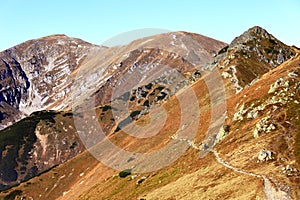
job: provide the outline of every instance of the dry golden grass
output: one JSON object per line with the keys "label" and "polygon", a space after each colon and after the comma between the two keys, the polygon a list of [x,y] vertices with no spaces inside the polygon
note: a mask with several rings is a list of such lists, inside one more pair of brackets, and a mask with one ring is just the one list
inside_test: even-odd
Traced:
{"label": "dry golden grass", "polygon": [[[1,194],[1,198],[13,190],[21,189],[26,196],[31,196],[35,199],[68,199],[72,200],[97,199],[136,199],[140,198],[151,199],[264,199],[263,181],[258,178],[234,172],[217,163],[213,155],[209,153],[205,158],[199,159],[199,152],[194,149],[189,148],[177,161],[159,171],[141,174],[134,180],[129,180],[129,177],[121,178],[117,176],[118,172],[107,167],[100,163],[86,151],[75,158],[45,173]],[[286,75],[292,68],[299,65],[300,61],[298,56],[296,59],[287,62],[265,75],[254,85],[235,96],[228,96],[227,107],[228,112],[226,124],[230,124],[233,128],[228,136],[215,147],[219,152],[222,159],[235,167],[251,172],[267,175],[276,186],[275,180],[283,184],[290,185],[294,191],[299,188],[299,182],[280,173],[280,161],[257,163],[257,152],[264,148],[270,148],[279,142],[278,136],[281,132],[275,132],[256,139],[252,136],[252,131],[255,121],[247,121],[240,124],[232,122],[233,115],[236,110],[235,108],[238,103],[250,102],[262,98],[266,95],[270,85],[279,78]],[[180,118],[178,100],[173,96],[164,106],[167,112],[168,118],[167,122],[160,133],[146,140],[139,140],[121,132],[117,134],[110,136],[110,140],[120,147],[139,152],[149,152],[157,150],[170,142],[170,137],[179,127]],[[198,146],[205,137],[210,118],[209,100],[204,81],[201,79],[192,86],[196,94],[201,112],[199,120],[200,125],[194,141]],[[150,120],[146,117],[140,119],[136,124],[145,125]],[[136,186],[136,181],[143,176],[147,176],[147,180]]]}

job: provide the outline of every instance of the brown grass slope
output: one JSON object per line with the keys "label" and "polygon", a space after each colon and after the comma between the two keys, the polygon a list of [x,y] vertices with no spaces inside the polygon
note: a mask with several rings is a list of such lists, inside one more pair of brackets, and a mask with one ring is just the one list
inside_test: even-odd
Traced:
{"label": "brown grass slope", "polygon": [[[197,98],[197,102],[188,102],[190,98],[184,98],[189,104],[185,109],[191,109],[195,103],[200,107],[201,115],[193,120],[200,124],[193,142],[180,158],[166,167],[154,172],[150,172],[141,174],[133,172],[137,177],[133,179],[129,176],[122,178],[118,175],[119,171],[114,170],[100,163],[87,152],[81,154],[67,162],[55,168],[13,188],[1,193],[2,197],[14,196],[18,198],[22,196],[31,197],[35,199],[183,199],[263,199],[282,194],[286,195],[290,199],[299,199],[299,171],[300,167],[299,126],[299,106],[300,98],[299,88],[300,60],[297,48],[290,50],[297,53],[291,59],[287,59],[276,68],[261,74],[257,81],[236,94],[229,91],[226,102],[226,119],[225,124],[230,127],[230,131],[216,144],[215,149],[219,154],[221,160],[238,170],[234,171],[217,161],[214,153],[209,153],[203,158],[199,158],[199,150],[208,130],[211,113],[210,100],[207,86],[203,77],[191,86]],[[118,146],[130,151],[147,153],[155,151],[174,141],[173,136],[180,127],[180,116],[181,110],[179,103],[180,95],[186,95],[185,90],[180,90],[177,96],[173,96],[163,104],[167,115],[167,120],[163,127],[157,135],[146,139],[136,139],[120,130],[117,134],[108,135],[108,139]],[[260,121],[268,115],[266,126],[273,124],[276,129],[260,130],[257,138],[254,133]],[[272,150],[272,160],[258,162],[257,156],[262,149]],[[148,123],[148,114],[133,122],[143,126]],[[260,177],[264,176],[270,180],[270,187],[268,188],[265,181]],[[137,180],[143,176],[147,177],[142,183],[136,184]],[[247,117],[249,112],[257,112],[256,117]],[[159,165],[154,159],[147,162],[154,166]],[[274,88],[274,92],[269,92],[270,88]],[[188,127],[182,132],[189,132]],[[236,119],[237,112],[240,117]],[[251,177],[250,173],[257,175]],[[219,69],[221,74],[223,69]]]}
{"label": "brown grass slope", "polygon": [[[134,199],[139,197],[147,199],[239,199],[264,199],[263,182],[258,178],[236,173],[216,162],[212,153],[200,160],[198,152],[191,147],[182,157],[171,165],[156,172],[137,175],[140,177],[145,176],[149,177],[141,184],[136,186],[136,180],[118,177],[117,172],[106,167],[91,157],[87,152],[56,168],[31,180],[30,183],[23,183],[13,190],[22,190],[24,195],[28,196],[53,199],[59,198],[64,199]],[[282,173],[281,169],[283,165],[289,164],[294,168],[299,168],[299,155],[297,150],[299,142],[297,115],[292,105],[281,107],[274,115],[279,116],[281,112],[292,116],[297,121],[289,120],[289,129],[284,132],[279,128],[271,133],[263,134],[258,138],[253,137],[253,130],[255,123],[251,120],[246,120],[239,122],[231,122],[238,103],[248,103],[259,99],[263,102],[264,98],[269,96],[268,91],[271,85],[281,77],[288,77],[289,73],[298,69],[300,65],[299,57],[297,56],[264,76],[252,86],[227,101],[228,119],[225,123],[231,125],[231,132],[216,147],[222,159],[236,167],[247,171],[266,175],[276,187],[286,190],[295,198],[299,197],[298,191],[299,181],[297,174],[290,176]],[[155,144],[152,149],[147,147],[148,151],[155,150],[157,146],[162,145],[170,140],[169,136],[173,134],[172,129],[163,130],[161,134],[144,144],[138,141],[134,141],[125,134],[111,137],[111,139],[124,148],[143,149],[143,145]],[[257,153],[264,148],[272,150],[276,154],[276,159],[268,162],[257,163]],[[200,103],[209,103],[205,100],[205,83],[201,80],[193,85]],[[282,138],[289,133],[294,141],[292,145],[293,153],[287,151],[282,144]],[[178,109],[175,105],[177,99],[173,98],[164,105],[167,109],[170,116],[174,116]],[[209,115],[209,108],[204,107],[200,119],[200,124],[205,124]],[[201,141],[204,137],[205,131],[203,127],[198,130],[196,141]],[[257,117],[256,121],[261,119],[268,110]],[[275,121],[280,124],[280,119]]]}

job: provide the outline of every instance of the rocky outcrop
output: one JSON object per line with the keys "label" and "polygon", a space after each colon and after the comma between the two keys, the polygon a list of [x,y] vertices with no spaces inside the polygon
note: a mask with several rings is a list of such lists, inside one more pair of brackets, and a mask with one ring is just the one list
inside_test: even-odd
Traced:
{"label": "rocky outcrop", "polygon": [[266,117],[265,117],[260,120],[256,123],[255,128],[253,134],[253,135],[255,138],[259,137],[259,134],[263,132],[266,133],[268,133],[272,131],[276,130],[276,128],[274,124],[270,122],[270,117],[268,116]]}
{"label": "rocky outcrop", "polygon": [[216,136],[215,143],[216,144],[220,141],[227,135],[228,135],[230,130],[230,126],[228,125],[223,125],[220,129]]}
{"label": "rocky outcrop", "polygon": [[294,56],[295,52],[292,48],[284,44],[261,27],[256,26],[246,31],[241,35],[233,40],[230,45],[222,49],[214,59],[213,61],[207,64],[203,69],[219,68],[224,79],[228,81],[236,92],[239,92],[254,83],[258,78]]}
{"label": "rocky outcrop", "polygon": [[248,110],[244,110],[245,106],[244,104],[236,111],[238,112],[235,112],[234,116],[233,121],[241,121],[245,118],[243,116],[247,111]]}
{"label": "rocky outcrop", "polygon": [[282,88],[287,91],[289,86],[289,81],[287,80],[286,82],[283,78],[279,78],[281,79],[278,79],[275,83],[271,85],[269,90],[268,93],[271,94],[273,93],[280,88]]}

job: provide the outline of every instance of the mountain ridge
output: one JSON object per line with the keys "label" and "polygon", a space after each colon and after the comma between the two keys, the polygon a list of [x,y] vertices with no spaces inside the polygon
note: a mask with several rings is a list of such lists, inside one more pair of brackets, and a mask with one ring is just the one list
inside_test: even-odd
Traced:
{"label": "mountain ridge", "polygon": [[[186,38],[176,34],[172,33],[163,35],[165,42],[157,45],[154,39],[137,40],[125,47],[117,47],[90,54],[95,57],[82,65],[83,72],[90,71],[90,76],[96,71],[91,70],[94,66],[103,65],[111,76],[106,79],[91,79],[88,92],[81,97],[77,107],[84,107],[86,94],[92,94],[96,99],[95,115],[89,117],[99,119],[100,126],[106,131],[106,139],[100,142],[110,141],[121,148],[135,152],[150,153],[171,143],[183,143],[187,145],[187,150],[180,158],[169,165],[155,172],[137,173],[133,167],[131,176],[123,178],[118,171],[99,163],[87,150],[48,171],[3,193],[3,197],[19,192],[15,197],[59,199],[97,199],[101,198],[118,199],[165,199],[226,198],[231,199],[238,198],[251,199],[255,198],[268,199],[276,198],[297,199],[299,195],[299,142],[297,110],[299,102],[299,69],[300,63],[299,50],[282,43],[262,28],[256,26],[234,39],[232,44],[216,43],[217,47],[214,53],[207,47],[205,55],[198,49],[198,45],[192,44],[195,40],[184,42]],[[154,72],[159,72],[154,64],[157,60],[180,73],[175,76],[184,76],[183,82],[175,78],[175,86],[172,86],[172,73],[156,77],[151,75],[135,87],[127,87],[112,99],[107,89],[113,85],[119,86],[119,80],[134,67],[139,73],[135,78],[139,79],[140,71],[152,65]],[[218,72],[226,90],[226,108],[224,124],[213,123],[213,135],[207,135],[212,115],[209,94],[205,78],[211,78],[211,81],[218,81],[218,77],[214,76],[214,71]],[[148,113],[152,110],[154,104],[164,106],[168,119],[159,133],[152,137],[138,140],[126,133],[126,128],[136,125],[147,125],[151,117]],[[180,119],[191,116],[180,116],[180,109],[190,109],[195,103],[199,105],[201,113],[199,118],[192,116],[201,126],[197,127],[197,134],[191,140],[179,134],[180,131],[187,133],[191,132],[192,125],[180,124]],[[130,123],[120,126],[124,121],[116,119],[112,120],[115,106],[129,101]],[[186,97],[187,88],[192,88],[197,98],[197,103],[188,98],[183,98],[187,103],[185,108],[181,108],[178,99],[182,95]],[[137,159],[134,154],[128,159],[119,157],[111,152],[111,159],[125,159],[126,165],[132,165]],[[47,135],[47,123],[41,122],[39,127],[30,134],[41,136],[37,132],[43,127]],[[185,51],[181,44],[187,45],[194,52],[192,57]],[[211,61],[205,59],[196,59],[201,55],[214,56]],[[54,124],[63,122],[62,126],[66,128],[62,115],[58,113],[59,119]],[[155,160],[148,160],[144,162],[157,167]],[[102,63],[101,55],[107,55],[109,61]],[[39,143],[36,153],[40,154],[42,141],[38,139]],[[200,159],[199,154],[208,149],[207,155]],[[147,129],[138,134],[146,134],[151,128],[151,123]],[[173,51],[174,47],[179,48],[177,58]],[[103,81],[108,84],[97,85],[96,80]],[[77,134],[73,131],[68,137],[74,138]],[[64,113],[69,121],[72,114]],[[271,157],[265,156],[264,152],[271,152]],[[142,46],[152,41],[149,48]],[[75,128],[72,124],[67,133]],[[91,149],[97,151],[98,144]],[[218,93],[220,88],[215,88],[214,92]],[[249,176],[249,174],[259,174],[259,176]],[[82,151],[80,143],[78,150]],[[82,72],[75,72],[80,76]],[[161,120],[161,116],[154,116]],[[174,92],[168,92],[168,88]],[[98,141],[91,137],[93,141]]]}
{"label": "mountain ridge", "polygon": [[[211,56],[211,49],[217,51],[218,46],[222,47],[224,43],[211,39],[212,44],[216,43],[216,47],[201,47],[201,43],[192,43],[188,41],[188,37],[183,33],[173,33],[153,36],[151,41],[147,38],[134,41],[127,46],[108,48],[91,44],[75,38],[70,38],[64,35],[53,35],[25,42],[0,53],[0,57],[3,61],[2,68],[19,69],[20,72],[12,73],[7,77],[2,77],[1,82],[7,89],[0,92],[3,96],[2,101],[3,106],[1,124],[4,129],[0,133],[4,137],[8,138],[19,132],[20,136],[14,141],[21,144],[13,148],[14,143],[11,139],[2,141],[2,152],[8,151],[15,152],[8,157],[3,155],[2,161],[11,164],[7,166],[2,166],[1,170],[8,171],[14,178],[1,182],[3,187],[32,177],[75,156],[83,150],[83,146],[79,139],[78,132],[72,119],[74,109],[81,104],[91,95],[96,95],[97,105],[104,114],[103,118],[108,118],[110,114],[105,106],[111,101],[110,91],[112,91],[121,77],[125,74],[130,74],[135,71],[134,76],[147,70],[151,72],[143,84],[148,84],[147,80],[157,79],[156,75],[161,72],[165,78],[161,78],[157,83],[152,82],[153,98],[159,98],[147,104],[146,99],[139,103],[135,102],[132,108],[147,112],[152,102],[160,103],[165,97],[157,97],[165,93],[155,88],[162,88],[160,84],[169,85],[169,70],[178,71],[176,77],[186,77],[185,73],[191,73],[196,70],[195,63],[189,61],[187,47],[189,45],[197,62],[203,62]],[[182,58],[174,52],[176,45],[183,49],[181,54],[187,58]],[[112,122],[104,127],[111,129],[122,122]],[[21,127],[27,127],[30,121],[34,122],[28,131],[23,131]],[[17,85],[11,85],[7,83],[15,83],[17,79],[26,80]],[[181,40],[176,41],[176,44],[170,45],[174,38],[174,34]],[[28,137],[33,139],[28,146],[24,142]],[[167,66],[167,70],[160,71],[163,65]],[[170,46],[170,50],[158,48]],[[42,116],[41,120],[31,116]],[[199,36],[202,42],[206,36]],[[8,122],[10,126],[6,127],[4,122]],[[37,156],[22,156],[25,154],[35,155]],[[167,37],[170,41],[163,42]],[[14,64],[11,60],[15,61],[17,68]],[[128,88],[130,92],[134,88]],[[58,141],[52,138],[60,138]],[[128,76],[127,80],[132,79]]]}

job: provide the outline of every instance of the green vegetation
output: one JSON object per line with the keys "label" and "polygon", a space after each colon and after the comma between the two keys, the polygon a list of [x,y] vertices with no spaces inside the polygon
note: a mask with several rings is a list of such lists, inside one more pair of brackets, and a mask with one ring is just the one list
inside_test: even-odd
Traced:
{"label": "green vegetation", "polygon": [[11,192],[6,196],[5,195],[4,200],[14,200],[16,197],[21,195],[22,193],[22,191],[20,190],[15,190]]}
{"label": "green vegetation", "polygon": [[119,173],[119,177],[124,178],[128,176],[129,175],[131,175],[132,169],[126,169],[120,172]]}
{"label": "green vegetation", "polygon": [[[18,176],[16,169],[18,162],[23,164],[22,171],[26,170],[27,161],[29,158],[29,152],[33,149],[33,145],[37,139],[35,134],[35,130],[38,123],[42,120],[48,123],[55,123],[54,117],[57,113],[50,111],[44,111],[42,112],[36,112],[32,114],[28,117],[1,131],[0,134],[0,152],[2,156],[0,159],[0,178],[4,181],[9,182],[13,182],[17,180]],[[29,178],[37,174],[37,167],[33,167],[29,170],[29,174],[25,177]]]}

